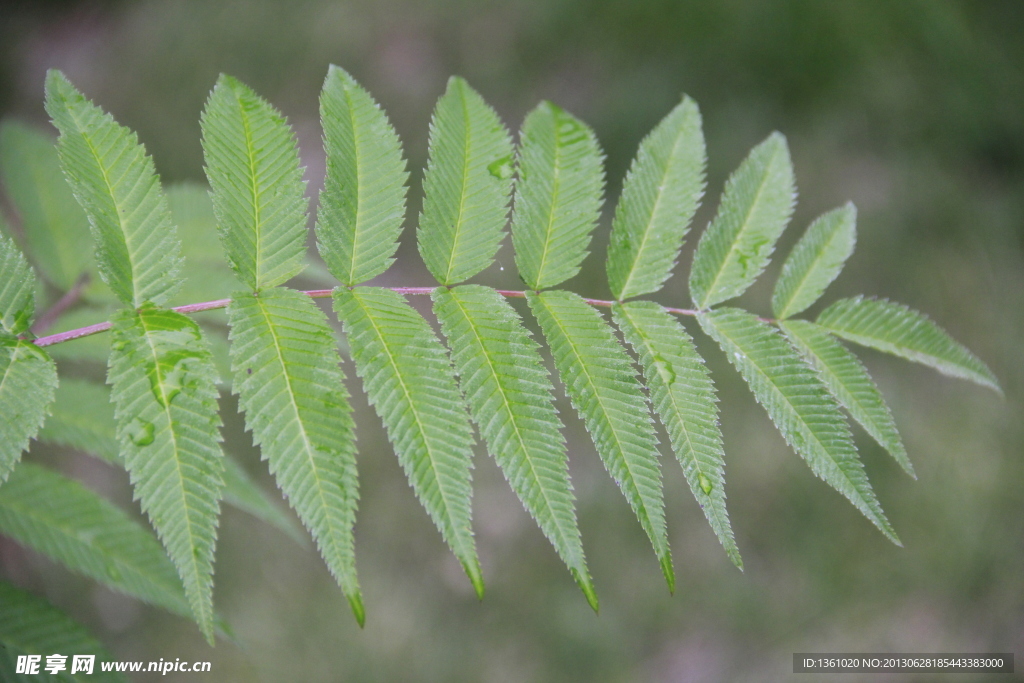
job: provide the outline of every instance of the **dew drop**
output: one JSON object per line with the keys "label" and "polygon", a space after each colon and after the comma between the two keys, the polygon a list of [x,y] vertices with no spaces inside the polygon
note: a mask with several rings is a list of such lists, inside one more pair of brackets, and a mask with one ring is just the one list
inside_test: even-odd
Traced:
{"label": "dew drop", "polygon": [[143,447],[151,444],[154,440],[154,425],[150,422],[135,418],[127,427],[129,437],[136,446]]}
{"label": "dew drop", "polygon": [[676,380],[676,375],[672,365],[659,355],[654,355],[653,359],[653,363],[659,375],[666,384],[670,385]]}
{"label": "dew drop", "polygon": [[711,481],[707,476],[702,473],[700,473],[698,478],[700,487],[706,495],[710,495],[713,485]]}
{"label": "dew drop", "polygon": [[120,351],[124,349],[126,345],[126,342],[122,340],[116,340],[111,345],[112,350],[116,351]]}
{"label": "dew drop", "polygon": [[106,565],[105,570],[107,575],[111,580],[116,582],[120,582],[123,578],[121,573],[115,564],[111,563],[111,564]]}
{"label": "dew drop", "polygon": [[487,168],[491,175],[501,180],[505,180],[511,177],[513,172],[512,159],[511,155],[507,155],[489,164]]}

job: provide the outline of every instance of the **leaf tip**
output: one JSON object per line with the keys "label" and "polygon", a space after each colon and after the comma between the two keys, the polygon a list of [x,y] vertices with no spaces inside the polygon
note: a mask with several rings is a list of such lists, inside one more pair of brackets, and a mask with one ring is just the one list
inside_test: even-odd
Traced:
{"label": "leaf tip", "polygon": [[365,608],[362,599],[362,595],[357,589],[349,593],[346,593],[346,597],[356,621],[361,629],[365,628]]}
{"label": "leaf tip", "polygon": [[659,558],[660,565],[668,587],[670,594],[674,596],[676,584],[674,571],[670,552],[666,551]]}

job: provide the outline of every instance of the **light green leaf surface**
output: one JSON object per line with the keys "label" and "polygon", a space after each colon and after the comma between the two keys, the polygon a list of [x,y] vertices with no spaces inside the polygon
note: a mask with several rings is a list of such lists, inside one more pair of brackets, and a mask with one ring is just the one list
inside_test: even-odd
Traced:
{"label": "light green leaf surface", "polygon": [[698,309],[702,310],[742,294],[756,279],[767,265],[777,240],[785,228],[793,211],[796,193],[792,165],[785,137],[776,132],[754,148],[727,181],[716,216],[700,239],[694,258],[690,279],[691,296]]}
{"label": "light green leaf surface", "polygon": [[58,381],[56,366],[45,352],[28,341],[21,341],[0,337],[0,438],[0,486],[4,482],[28,446],[30,439],[35,437],[43,423],[53,400]]}
{"label": "light green leaf surface", "polygon": [[353,530],[358,499],[354,427],[333,334],[323,313],[306,294],[283,288],[271,288],[256,296],[242,292],[236,293],[228,309],[234,389],[245,412],[246,423],[284,494],[313,536],[331,572],[343,590],[359,623],[364,624],[365,614],[355,566]]}
{"label": "light green leaf surface", "polygon": [[0,336],[16,337],[28,331],[34,315],[35,303],[36,280],[32,269],[12,239],[0,234]]}
{"label": "light green leaf surface", "polygon": [[26,461],[19,465],[0,489],[0,532],[22,545],[36,550],[71,570],[93,579],[117,591],[183,616],[190,617],[191,612],[176,571],[154,535],[119,508],[74,480]]}
{"label": "light green leaf surface", "polygon": [[794,247],[784,264],[773,293],[772,306],[776,317],[781,320],[800,313],[816,302],[831,283],[839,274],[854,249],[856,238],[856,208],[851,202],[842,207],[828,212],[814,221]]}
{"label": "light green leaf surface", "polygon": [[895,544],[900,543],[875,496],[856,451],[846,422],[828,391],[816,374],[778,332],[751,314],[736,308],[724,308],[697,316],[701,326],[720,346],[730,362],[737,368],[786,441],[808,464],[814,473],[846,497]]}
{"label": "light green leaf surface", "polygon": [[58,143],[61,164],[77,199],[89,218],[101,277],[123,303],[137,308],[147,301],[163,303],[178,287],[177,274],[180,268],[179,244],[170,216],[169,208],[153,163],[134,133],[116,123],[113,118],[91,103],[58,71],[50,70],[46,84],[46,109],[61,134]]}
{"label": "light green leaf surface", "polygon": [[587,248],[600,215],[604,185],[603,156],[594,132],[580,120],[546,100],[541,103],[526,117],[520,133],[512,233],[516,261],[521,277],[530,289],[537,290],[554,286],[577,274],[588,252]]}
{"label": "light green leaf surface", "polygon": [[361,286],[352,290],[336,289],[334,299],[335,309],[343,325],[357,370],[369,399],[382,421],[401,464],[417,496],[469,577],[478,595],[482,597],[484,586],[471,525],[471,468],[473,438],[465,403],[457,386],[447,352],[425,320],[395,291]]}
{"label": "light green leaf surface", "polygon": [[[118,467],[124,467],[116,437],[114,411],[108,386],[72,377],[61,379],[51,413],[37,437],[40,441],[76,449],[99,458]],[[224,502],[276,527],[300,544],[308,543],[307,538],[291,517],[280,510],[276,502],[253,481],[233,457],[225,454],[224,491]]]}
{"label": "light green leaf surface", "polygon": [[613,317],[627,342],[639,357],[655,411],[666,428],[674,452],[681,465],[691,490],[716,535],[734,564],[742,570],[743,564],[733,534],[727,511],[724,487],[724,447],[718,421],[717,398],[709,372],[685,329],[669,312],[655,302],[635,301],[613,306]]}
{"label": "light green leaf surface", "polygon": [[424,203],[417,232],[419,251],[428,269],[441,284],[452,285],[473,276],[491,264],[502,240],[512,185],[513,153],[511,138],[494,110],[462,78],[452,77],[443,96],[438,101],[430,123],[428,162],[424,177]]}
{"label": "light green leaf surface", "polygon": [[92,247],[87,217],[75,199],[62,171],[53,138],[34,128],[15,121],[5,121],[0,126],[0,178],[18,216],[28,250],[41,273],[60,290],[69,290],[81,274],[92,264]]}
{"label": "light green leaf surface", "polygon": [[860,361],[837,341],[824,328],[806,321],[792,320],[779,323],[780,328],[816,371],[833,396],[872,437],[887,450],[907,473],[916,477],[890,411],[877,387]]}
{"label": "light green leaf surface", "polygon": [[[86,628],[44,600],[0,580],[0,642],[4,647],[0,649],[0,675],[14,676],[2,679],[14,683],[39,683],[45,680],[84,683],[125,683],[126,679],[118,673],[101,671],[100,661],[112,661],[112,657],[99,642],[90,635]],[[40,670],[45,670],[46,657],[54,653],[67,654],[67,671],[53,677],[46,673],[30,677],[15,673],[14,668],[18,654],[42,656]],[[79,672],[72,676],[70,672],[73,654],[96,656],[92,675]]]}
{"label": "light green leaf surface", "polygon": [[671,274],[693,217],[704,191],[705,181],[706,152],[700,113],[696,103],[687,96],[679,103],[642,142],[623,183],[623,188],[613,221],[606,266],[610,287],[615,298],[619,300],[658,291]]}
{"label": "light green leaf surface", "polygon": [[205,164],[222,243],[232,267],[246,287],[256,290],[281,284],[302,271],[305,252],[307,200],[295,135],[283,116],[265,100],[235,78],[221,74],[201,116],[202,140]]}
{"label": "light green leaf surface", "polygon": [[569,568],[594,610],[598,610],[598,601],[586,564],[577,523],[561,424],[553,405],[553,386],[534,342],[507,301],[493,289],[474,285],[464,285],[451,290],[437,288],[433,294],[435,312],[452,352],[452,358],[472,415],[488,448],[521,501]]}
{"label": "light green leaf surface", "polygon": [[1003,394],[997,380],[989,368],[969,350],[957,342],[925,315],[903,305],[883,299],[856,297],[837,301],[820,314],[817,323],[844,339],[929,366],[946,375],[969,380]]}
{"label": "light green leaf surface", "polygon": [[182,579],[193,614],[208,641],[213,641],[212,575],[219,504],[223,487],[216,377],[211,356],[197,324],[182,314],[148,305],[137,311],[123,310],[114,315],[108,381],[112,386],[118,440],[136,495]]}
{"label": "light green leaf surface", "polygon": [[528,293],[528,301],[548,343],[561,380],[571,401],[585,423],[604,465],[629,502],[650,539],[669,587],[673,592],[675,582],[664,516],[663,490],[654,425],[633,366],[626,352],[615,338],[611,329],[597,311],[576,294],[557,289],[537,294]]}
{"label": "light green leaf surface", "polygon": [[331,65],[321,93],[320,106],[327,166],[323,189],[320,194],[316,231],[319,251],[332,274],[345,285],[357,285],[381,274],[393,263],[404,218],[408,174],[399,139],[383,111],[366,90],[341,68]]}

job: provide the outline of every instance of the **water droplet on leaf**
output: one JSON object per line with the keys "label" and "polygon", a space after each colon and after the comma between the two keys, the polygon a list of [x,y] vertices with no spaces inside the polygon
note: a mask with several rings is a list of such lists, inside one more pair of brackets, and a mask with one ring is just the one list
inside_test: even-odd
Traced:
{"label": "water droplet on leaf", "polygon": [[713,485],[710,479],[702,473],[699,476],[699,485],[706,495],[710,495]]}
{"label": "water droplet on leaf", "polygon": [[653,364],[662,379],[666,384],[670,385],[676,380],[676,375],[672,365],[659,355],[655,355],[653,359]]}
{"label": "water droplet on leaf", "polygon": [[143,447],[151,444],[154,440],[154,434],[155,430],[154,425],[150,422],[135,418],[127,427],[129,437],[136,446]]}
{"label": "water droplet on leaf", "polygon": [[487,165],[488,170],[492,176],[501,180],[505,180],[511,177],[513,172],[512,158],[511,155],[507,155]]}

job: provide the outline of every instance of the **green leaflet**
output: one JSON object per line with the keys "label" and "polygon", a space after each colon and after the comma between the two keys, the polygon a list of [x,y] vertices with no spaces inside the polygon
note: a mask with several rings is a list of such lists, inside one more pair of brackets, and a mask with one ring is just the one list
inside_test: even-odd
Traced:
{"label": "green leaflet", "polygon": [[210,95],[201,117],[203,151],[220,237],[231,266],[247,288],[257,290],[281,284],[302,271],[305,251],[307,198],[294,133],[283,116],[267,102],[238,80],[222,74]]}
{"label": "green leaflet", "polygon": [[774,249],[775,244],[788,222],[795,204],[795,184],[790,157],[785,137],[776,131],[754,149],[727,181],[716,216],[700,239],[694,258],[690,279],[691,296],[698,309],[702,310],[742,294],[764,270]]}
{"label": "green leaflet", "polygon": [[370,402],[383,422],[396,453],[417,496],[471,580],[478,595],[482,597],[484,586],[471,526],[471,466],[473,437],[465,405],[456,383],[447,353],[425,320],[395,291],[361,286],[353,290],[335,289],[334,304],[351,348],[352,356]]}
{"label": "green leaflet", "polygon": [[166,200],[152,161],[134,133],[116,123],[113,118],[87,100],[59,71],[50,70],[46,82],[46,109],[60,133],[58,147],[61,164],[76,197],[88,216],[97,251],[99,274],[122,303],[138,309],[146,301],[162,304],[180,285],[176,277],[180,267],[179,245]]}
{"label": "green leaflet", "polygon": [[343,590],[360,625],[364,624],[365,614],[355,566],[353,530],[358,499],[354,427],[333,334],[323,313],[306,294],[283,288],[271,288],[256,296],[242,292],[236,293],[228,309],[234,389],[246,414],[246,423],[284,494],[314,538],[331,572]]}
{"label": "green leaflet", "polygon": [[[92,637],[84,627],[47,602],[4,581],[0,582],[0,678],[11,683],[38,683],[43,680],[66,681],[89,683],[125,683],[126,679],[117,673],[101,671],[100,661],[112,661],[112,657],[99,642]],[[67,671],[61,672],[61,678],[51,678],[46,673],[31,677],[15,674],[15,664],[18,654],[34,654],[42,656],[40,671],[44,670],[47,656],[55,653],[68,654]],[[96,655],[96,660],[92,674],[70,674],[73,654]]]}
{"label": "green leaflet", "polygon": [[793,320],[779,323],[780,328],[816,371],[832,395],[869,434],[888,451],[907,473],[916,477],[890,411],[881,394],[864,367],[854,355],[848,351],[823,328],[807,321]]}
{"label": "green leaflet", "polygon": [[784,264],[773,294],[772,305],[776,317],[781,320],[800,313],[817,301],[828,286],[839,274],[854,249],[856,237],[855,229],[856,209],[852,203],[848,203],[843,207],[827,212],[814,221],[794,247]]}
{"label": "green leaflet", "polygon": [[223,486],[215,367],[198,325],[186,316],[147,304],[138,311],[124,310],[114,314],[108,380],[112,387],[118,440],[136,495],[180,575],[194,616],[208,641],[213,641],[212,585],[213,561],[219,503]]}
{"label": "green leaflet", "polygon": [[578,529],[561,425],[553,404],[553,386],[534,342],[507,301],[493,289],[475,285],[466,285],[451,290],[440,288],[433,290],[434,310],[452,352],[452,358],[471,412],[483,438],[513,489],[571,571],[593,609],[598,611],[598,601],[586,564]]}
{"label": "green leaflet", "polygon": [[[85,452],[118,467],[125,467],[120,454],[115,428],[114,407],[111,401],[110,389],[104,385],[72,377],[61,380],[51,412],[38,436],[39,441],[51,443]],[[225,455],[224,502],[276,527],[301,545],[308,540],[291,518],[284,514],[263,490],[253,482],[233,457]]]}
{"label": "green leaflet", "polygon": [[663,491],[654,426],[634,368],[626,352],[614,337],[612,330],[595,309],[575,293],[555,290],[539,293],[528,293],[527,299],[549,345],[559,375],[574,406],[584,421],[605,466],[629,502],[650,539],[669,587],[673,592],[675,582],[664,516]]}
{"label": "green leaflet", "polygon": [[58,382],[56,366],[46,353],[31,342],[0,338],[0,438],[0,485],[4,482],[43,423],[53,399]]}
{"label": "green leaflet", "polygon": [[0,336],[16,337],[28,331],[34,314],[36,281],[32,269],[12,239],[0,234]]}
{"label": "green leaflet", "polygon": [[816,374],[789,345],[781,334],[751,314],[736,308],[725,308],[698,315],[701,326],[720,346],[730,362],[737,368],[786,441],[808,464],[814,473],[846,497],[895,544],[901,544],[879,505],[856,452],[848,426],[828,391]]}
{"label": "green leaflet", "polygon": [[324,137],[327,171],[320,197],[316,230],[319,251],[332,274],[345,285],[357,285],[381,274],[393,264],[404,217],[408,174],[399,138],[384,113],[368,92],[341,68],[331,64],[321,93],[320,108]]}
{"label": "green leaflet", "polygon": [[92,248],[87,218],[76,201],[62,172],[53,139],[32,127],[13,121],[5,121],[0,127],[0,171],[7,193],[18,213],[27,246],[36,264],[46,278],[57,287],[67,291],[90,264]]}
{"label": "green leaflet", "polygon": [[966,348],[958,343],[926,316],[905,306],[883,299],[858,297],[838,300],[819,315],[817,323],[844,339],[929,366],[946,375],[966,379],[990,388],[1002,395],[997,379],[985,364]]}
{"label": "green leaflet", "polygon": [[89,577],[115,590],[185,617],[190,616],[190,609],[175,569],[152,533],[117,507],[79,483],[53,471],[25,462],[20,465],[0,489],[0,533],[51,558],[73,571]]}
{"label": "green leaflet", "polygon": [[110,389],[106,386],[78,378],[71,377],[62,379],[57,389],[50,416],[39,433],[38,440],[77,449],[100,458],[109,463],[123,466],[115,430],[114,407],[111,401]]}
{"label": "green leaflet", "polygon": [[512,143],[509,134],[493,109],[461,78],[451,77],[443,96],[438,101],[430,123],[428,162],[424,177],[424,203],[417,233],[419,251],[428,269],[441,284],[448,285],[460,282],[480,272],[492,262],[502,240],[512,185]]}
{"label": "green leaflet", "polygon": [[539,104],[526,118],[520,133],[512,233],[517,265],[522,279],[530,289],[539,290],[557,285],[578,273],[600,215],[604,185],[603,156],[594,133],[587,125],[555,105],[546,101]]}
{"label": "green leaflet", "polygon": [[671,274],[692,218],[698,207],[705,188],[706,152],[700,113],[696,103],[687,96],[679,103],[642,142],[624,181],[622,192],[613,221],[606,266],[610,287],[615,298],[621,300],[658,291]]}
{"label": "green leaflet", "polygon": [[743,564],[733,534],[727,511],[724,487],[724,448],[718,421],[717,398],[710,375],[691,338],[680,323],[658,304],[646,301],[636,301],[613,306],[613,317],[623,336],[639,357],[655,411],[668,432],[672,448],[682,467],[692,492],[732,562],[742,570]]}

